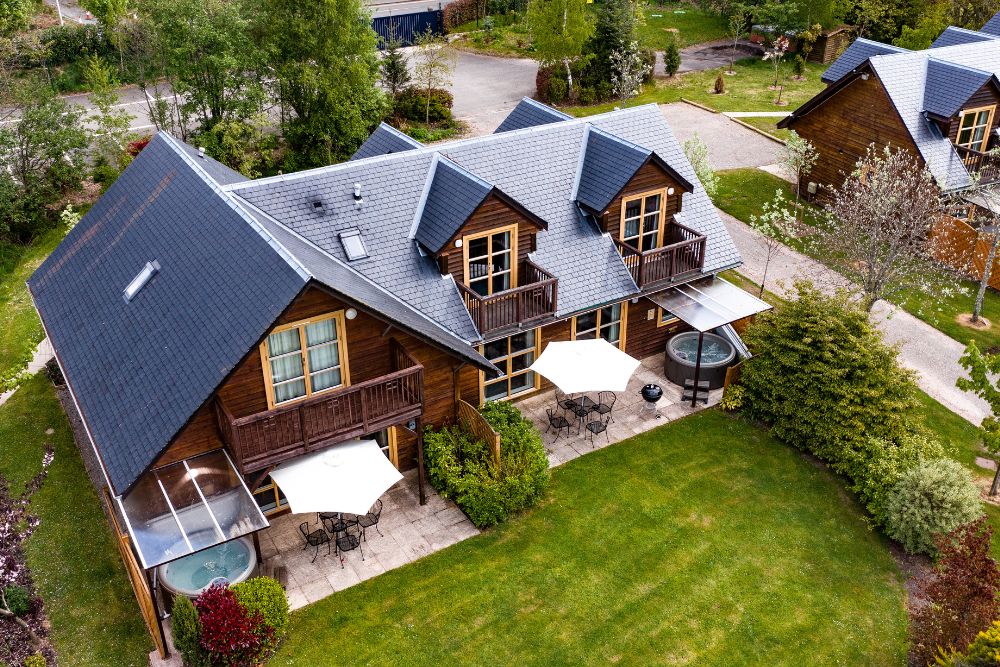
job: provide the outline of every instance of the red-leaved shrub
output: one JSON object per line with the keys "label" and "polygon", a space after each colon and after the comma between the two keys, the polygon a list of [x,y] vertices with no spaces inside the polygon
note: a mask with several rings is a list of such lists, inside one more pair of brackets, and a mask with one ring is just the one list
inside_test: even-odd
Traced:
{"label": "red-leaved shrub", "polygon": [[148,145],[151,140],[152,136],[146,136],[135,141],[129,142],[126,147],[126,151],[130,156],[135,157]]}
{"label": "red-leaved shrub", "polygon": [[448,31],[460,25],[471,21],[476,20],[478,12],[477,0],[455,0],[445,5],[443,19],[445,29]]}
{"label": "red-leaved shrub", "polygon": [[1000,602],[997,595],[1000,584],[1000,571],[990,552],[992,530],[984,516],[938,538],[939,558],[936,578],[926,588],[928,603],[913,616],[911,636],[913,640],[912,655],[915,664],[926,665],[940,652],[964,648],[975,639],[978,633],[987,629],[1000,612]]}
{"label": "red-leaved shrub", "polygon": [[239,603],[233,591],[224,585],[213,585],[201,593],[195,602],[201,627],[200,644],[211,664],[229,667],[251,667],[263,661],[273,641],[273,628],[266,624],[259,612],[251,614]]}

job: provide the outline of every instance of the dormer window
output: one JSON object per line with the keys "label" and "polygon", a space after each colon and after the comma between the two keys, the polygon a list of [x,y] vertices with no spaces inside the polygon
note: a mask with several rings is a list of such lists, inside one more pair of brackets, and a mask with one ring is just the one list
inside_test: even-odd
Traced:
{"label": "dormer window", "polygon": [[958,146],[981,152],[985,151],[989,137],[989,129],[992,124],[995,107],[991,106],[962,111],[960,116],[959,127],[956,144]]}
{"label": "dormer window", "polygon": [[620,237],[623,242],[643,252],[651,250],[660,246],[662,239],[662,226],[665,194],[663,190],[644,193],[638,196],[623,199]]}
{"label": "dormer window", "polygon": [[516,268],[516,251],[517,229],[516,224],[488,232],[466,236],[463,241],[466,271],[466,283],[470,289],[482,296],[487,296],[513,288],[517,285]]}

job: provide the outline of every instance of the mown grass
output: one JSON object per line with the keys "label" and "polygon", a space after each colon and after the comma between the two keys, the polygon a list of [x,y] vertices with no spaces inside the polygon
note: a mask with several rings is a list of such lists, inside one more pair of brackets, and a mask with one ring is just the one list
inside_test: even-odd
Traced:
{"label": "mown grass", "polygon": [[[963,344],[973,339],[981,349],[1000,349],[1000,293],[987,289],[984,305],[983,315],[992,325],[984,330],[972,329],[957,323],[958,315],[971,312],[978,284],[971,281],[959,281],[961,290],[951,294],[940,295],[932,300],[918,290],[904,290],[891,299],[903,309]],[[721,209],[745,222],[749,222],[752,215],[759,215],[765,203],[773,199],[779,189],[790,202],[794,200],[794,187],[786,181],[759,169],[746,168],[718,172],[719,186],[714,203]],[[800,238],[787,241],[789,246],[820,261],[825,259]],[[804,203],[804,221],[812,225],[819,224],[820,217],[816,208]]]}
{"label": "mown grass", "polygon": [[54,445],[55,458],[42,489],[34,496],[31,509],[42,521],[26,545],[26,558],[52,626],[52,639],[61,665],[79,667],[118,667],[146,665],[152,647],[105,515],[76,448],[70,427],[55,393],[43,373],[26,381],[0,409],[0,473],[10,480],[14,493],[20,493],[25,483],[39,471],[46,443]]}
{"label": "mown grass", "polygon": [[740,121],[759,129],[781,140],[787,140],[791,135],[791,130],[778,128],[777,123],[782,119],[773,117],[740,117]]}
{"label": "mown grass", "polygon": [[688,46],[717,40],[727,37],[728,25],[727,19],[720,15],[705,11],[687,2],[655,2],[649,4],[645,12],[645,22],[638,30],[640,44],[644,47],[662,51],[666,48],[672,35],[681,48]]}
{"label": "mown grass", "polygon": [[765,430],[717,411],[706,411],[577,459],[556,469],[548,499],[539,507],[501,527],[336,594],[293,614],[290,637],[272,665],[322,665],[333,656],[348,656],[356,664],[389,664],[403,659],[408,665],[455,664],[633,664],[766,665],[901,664],[907,653],[903,582],[883,538],[867,528],[860,512],[835,476],[773,439]]}
{"label": "mown grass", "polygon": [[[776,105],[777,92],[768,88],[774,83],[774,72],[772,64],[754,58],[737,61],[735,76],[724,76],[726,92],[720,95],[714,94],[714,83],[720,70],[709,70],[680,74],[668,79],[659,79],[645,86],[642,93],[629,104],[634,105],[648,103],[672,103],[685,99],[693,101],[718,111],[792,111],[805,102],[826,86],[819,79],[826,66],[811,63],[807,64],[805,77],[801,80],[794,80],[791,76],[791,67],[789,63],[782,64],[780,79],[784,87],[780,97],[789,103],[785,106]],[[619,103],[612,103],[582,107],[566,107],[565,112],[578,116],[583,116],[610,111]]]}

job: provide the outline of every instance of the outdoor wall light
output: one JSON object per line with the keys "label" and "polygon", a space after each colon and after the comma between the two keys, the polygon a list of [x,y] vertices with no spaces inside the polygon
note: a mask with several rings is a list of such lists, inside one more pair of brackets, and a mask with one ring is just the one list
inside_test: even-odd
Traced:
{"label": "outdoor wall light", "polygon": [[345,313],[346,319],[350,320],[354,320],[357,316],[357,310],[354,308],[348,308]]}
{"label": "outdoor wall light", "polygon": [[463,240],[461,239],[456,239],[454,242],[454,246],[457,248],[461,248],[463,245]]}
{"label": "outdoor wall light", "polygon": [[676,190],[672,187],[670,187],[669,189],[668,187],[667,193],[669,196],[673,196],[675,191]]}
{"label": "outdoor wall light", "polygon": [[411,431],[415,431],[417,426],[416,421],[417,420],[410,420],[407,424],[407,428]]}

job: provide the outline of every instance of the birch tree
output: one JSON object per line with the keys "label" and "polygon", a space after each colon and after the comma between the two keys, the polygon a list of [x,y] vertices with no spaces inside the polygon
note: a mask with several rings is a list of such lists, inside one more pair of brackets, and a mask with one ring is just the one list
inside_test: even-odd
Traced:
{"label": "birch tree", "polygon": [[528,7],[528,20],[534,40],[535,51],[539,60],[546,64],[561,63],[565,69],[569,94],[573,96],[572,64],[581,58],[585,44],[594,32],[594,25],[586,6],[586,0],[532,0]]}
{"label": "birch tree", "polygon": [[833,191],[824,220],[818,225],[813,240],[817,254],[824,257],[827,265],[855,284],[864,308],[869,311],[879,299],[892,299],[905,289],[920,292],[927,304],[955,293],[955,275],[938,260],[937,239],[930,233],[943,204],[932,175],[908,151],[887,147],[880,150],[872,144],[843,185]]}

